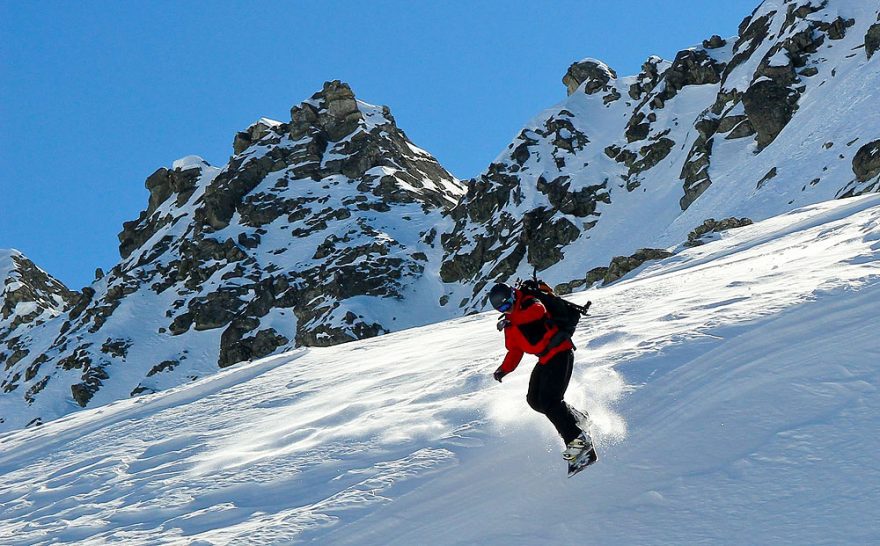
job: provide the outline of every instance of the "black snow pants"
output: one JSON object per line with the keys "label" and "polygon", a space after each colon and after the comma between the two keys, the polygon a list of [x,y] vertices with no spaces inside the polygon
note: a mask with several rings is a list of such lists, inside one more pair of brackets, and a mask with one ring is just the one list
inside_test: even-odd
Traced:
{"label": "black snow pants", "polygon": [[527,395],[527,401],[530,407],[536,411],[545,415],[554,426],[566,444],[578,437],[581,432],[577,425],[576,419],[569,410],[568,406],[563,399],[572,374],[574,356],[572,350],[567,350],[556,355],[545,364],[537,364],[532,372]]}

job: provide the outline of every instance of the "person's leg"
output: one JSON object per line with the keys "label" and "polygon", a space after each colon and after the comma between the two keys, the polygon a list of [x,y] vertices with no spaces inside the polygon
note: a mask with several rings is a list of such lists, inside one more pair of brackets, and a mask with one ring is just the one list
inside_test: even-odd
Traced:
{"label": "person's leg", "polygon": [[576,419],[569,410],[563,398],[572,374],[573,356],[572,351],[566,351],[557,355],[545,364],[538,364],[534,369],[531,376],[527,400],[531,408],[546,415],[558,432],[566,444],[578,436],[581,431],[578,427]]}

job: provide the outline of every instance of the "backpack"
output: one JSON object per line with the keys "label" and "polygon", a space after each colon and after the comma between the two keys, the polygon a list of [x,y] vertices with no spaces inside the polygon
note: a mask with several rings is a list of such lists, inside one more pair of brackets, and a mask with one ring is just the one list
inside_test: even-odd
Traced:
{"label": "backpack", "polygon": [[551,287],[535,277],[517,283],[517,289],[527,295],[535,297],[539,300],[548,312],[551,320],[568,339],[572,336],[581,317],[587,315],[591,302],[587,302],[586,306],[579,306],[562,298],[554,293]]}

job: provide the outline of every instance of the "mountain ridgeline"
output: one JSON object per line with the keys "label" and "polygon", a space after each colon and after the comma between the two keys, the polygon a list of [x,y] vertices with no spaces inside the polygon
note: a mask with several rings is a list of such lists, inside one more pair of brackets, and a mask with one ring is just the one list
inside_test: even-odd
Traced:
{"label": "mountain ridgeline", "polygon": [[39,424],[74,410],[172,387],[240,362],[300,346],[327,346],[485,310],[487,283],[530,275],[535,268],[562,293],[616,279],[648,259],[660,258],[721,231],[821,201],[880,191],[880,53],[880,6],[870,2],[766,1],[741,23],[737,37],[714,36],[668,60],[650,56],[636,76],[619,77],[614,69],[593,58],[574,63],[562,79],[569,97],[531,121],[479,177],[459,182],[431,154],[411,142],[386,108],[359,101],[347,84],[335,80],[292,110],[289,122],[261,119],[234,137],[232,158],[218,168],[193,155],[147,177],[148,207],[119,233],[121,262],[77,293],[68,289],[15,251],[0,251],[0,310],[0,431]]}

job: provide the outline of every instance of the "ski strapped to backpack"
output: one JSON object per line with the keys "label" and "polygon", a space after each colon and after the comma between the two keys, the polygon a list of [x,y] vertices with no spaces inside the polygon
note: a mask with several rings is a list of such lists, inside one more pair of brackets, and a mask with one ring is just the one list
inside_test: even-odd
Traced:
{"label": "ski strapped to backpack", "polygon": [[571,338],[581,317],[586,316],[591,305],[589,300],[583,307],[568,301],[555,294],[550,286],[533,275],[533,278],[518,282],[516,288],[526,295],[536,297],[549,313],[551,322],[558,327],[558,331],[550,340],[545,350],[537,354],[540,358],[558,345]]}

